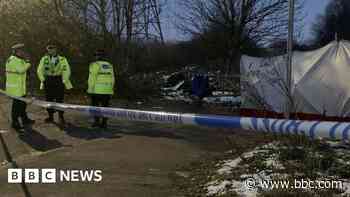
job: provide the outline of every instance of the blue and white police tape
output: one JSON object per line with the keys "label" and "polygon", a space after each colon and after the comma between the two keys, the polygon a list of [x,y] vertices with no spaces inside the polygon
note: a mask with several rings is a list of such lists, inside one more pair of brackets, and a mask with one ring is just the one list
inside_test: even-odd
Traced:
{"label": "blue and white police tape", "polygon": [[[349,140],[350,136],[350,123],[331,122],[311,121],[305,121],[282,119],[275,119],[246,117],[225,116],[211,115],[189,114],[149,111],[135,110],[117,108],[108,108],[87,106],[79,105],[63,104],[43,101],[35,99],[20,98],[12,97],[12,98],[21,100],[27,103],[46,108],[51,108],[64,111],[71,110],[92,116],[101,116],[113,118],[120,120],[137,121],[160,123],[165,123],[202,126],[218,128],[225,128],[242,129],[256,131],[284,134],[306,135],[314,139],[317,138],[324,138],[338,140]],[[10,97],[4,91],[0,90],[0,93]]]}

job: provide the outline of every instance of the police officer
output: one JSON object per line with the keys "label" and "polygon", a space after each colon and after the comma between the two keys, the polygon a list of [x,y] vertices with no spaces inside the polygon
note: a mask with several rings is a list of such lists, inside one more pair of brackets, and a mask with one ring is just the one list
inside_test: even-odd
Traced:
{"label": "police officer", "polygon": [[[46,47],[47,51],[47,55],[41,58],[41,60],[37,70],[38,77],[41,82],[40,89],[44,89],[46,96],[46,101],[53,102],[64,103],[64,90],[68,88],[68,90],[73,88],[70,80],[71,71],[70,66],[66,58],[57,54],[57,46],[51,43]],[[54,113],[57,112],[53,109],[47,109],[48,113],[48,117],[45,120],[46,123],[52,123],[54,120]],[[62,126],[65,124],[64,115],[63,117],[64,111],[58,111],[59,115],[59,122]]]}
{"label": "police officer", "polygon": [[[31,65],[29,62],[28,57],[24,49],[24,44],[17,44],[12,47],[12,54],[7,61],[6,66],[6,93],[11,96],[18,97],[26,97],[26,78],[27,72]],[[23,125],[34,124],[35,121],[28,118],[26,111],[26,106],[27,106],[25,102],[17,99],[13,99],[11,116],[12,120],[11,126],[15,129],[19,129],[23,128],[18,121],[20,117]]]}
{"label": "police officer", "polygon": [[[106,60],[106,55],[104,50],[100,49],[95,51],[95,61],[90,64],[89,67],[88,89],[87,91],[91,98],[91,106],[109,107],[109,103],[111,98],[114,93],[115,78],[113,65]],[[100,117],[96,116],[95,115],[94,120],[93,127],[107,128],[107,118],[102,118],[102,122],[100,122]]]}

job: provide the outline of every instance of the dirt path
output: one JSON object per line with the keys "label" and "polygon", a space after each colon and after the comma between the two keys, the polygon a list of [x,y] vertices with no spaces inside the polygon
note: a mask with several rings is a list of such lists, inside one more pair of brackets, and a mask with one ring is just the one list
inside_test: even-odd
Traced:
{"label": "dirt path", "polygon": [[[0,130],[11,131],[2,135],[12,156],[20,168],[46,168],[69,169],[98,169],[103,171],[103,181],[99,183],[63,183],[50,185],[34,184],[27,186],[32,196],[59,197],[78,196],[90,197],[101,196],[154,197],[181,196],[174,189],[169,175],[181,166],[186,165],[201,158],[202,156],[225,150],[224,140],[228,133],[222,130],[214,130],[202,128],[129,122],[111,121],[111,128],[106,131],[89,129],[89,118],[75,113],[66,113],[66,119],[70,123],[66,130],[60,130],[56,125],[43,123],[46,114],[44,110],[34,107],[29,108],[31,115],[38,122],[34,125],[31,135],[19,138],[15,132],[9,130],[7,117],[2,115],[9,109],[6,99],[0,98],[1,107]],[[3,164],[0,168],[0,191],[2,197],[20,197],[24,196],[21,185],[7,184],[7,168],[12,166]],[[4,150],[0,150],[0,162],[5,160]]]}

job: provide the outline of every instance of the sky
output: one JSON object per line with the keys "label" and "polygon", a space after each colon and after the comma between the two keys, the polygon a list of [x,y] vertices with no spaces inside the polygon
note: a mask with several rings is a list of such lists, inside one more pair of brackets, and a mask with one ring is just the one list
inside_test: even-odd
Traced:
{"label": "sky", "polygon": [[311,39],[312,37],[312,26],[316,21],[317,23],[317,18],[322,14],[323,14],[327,5],[331,0],[305,0],[305,3],[304,12],[306,15],[305,22],[304,20],[305,25],[303,30],[304,38],[305,39]]}
{"label": "sky", "polygon": [[[303,37],[305,40],[312,39],[312,25],[316,22],[318,17],[324,12],[325,8],[329,2],[330,0],[304,0],[305,2],[304,8],[303,12],[306,16],[303,22],[306,25],[303,25]],[[173,12],[171,13],[163,13],[167,19],[163,23],[163,30],[165,38],[165,39],[169,41],[174,40],[182,40],[186,38],[186,37],[182,35],[181,31],[180,31],[175,27],[174,23],[176,23],[176,17],[173,17],[174,10],[175,12],[179,12],[178,7],[175,2],[178,0],[170,0],[170,2],[174,2],[169,5],[171,9],[163,9],[166,10],[173,10]]]}

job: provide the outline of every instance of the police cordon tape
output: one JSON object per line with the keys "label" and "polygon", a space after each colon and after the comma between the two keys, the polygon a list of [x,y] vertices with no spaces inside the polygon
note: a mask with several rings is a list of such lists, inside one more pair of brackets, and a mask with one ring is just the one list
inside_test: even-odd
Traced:
{"label": "police cordon tape", "polygon": [[198,114],[176,113],[135,110],[116,108],[109,108],[88,106],[57,103],[38,100],[34,98],[20,98],[11,96],[1,89],[0,93],[11,98],[21,100],[27,103],[45,108],[50,108],[65,111],[70,110],[79,112],[91,116],[101,116],[118,119],[119,120],[138,121],[158,123],[165,123],[203,126],[217,128],[223,128],[242,129],[261,132],[268,132],[282,134],[288,134],[303,135],[311,137],[312,139],[321,138],[348,141],[350,137],[350,123],[318,121],[306,121],[282,119],[259,118],[251,117],[224,116],[218,115],[202,115]]}

